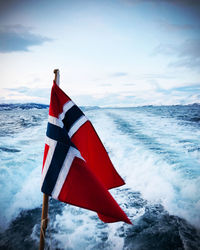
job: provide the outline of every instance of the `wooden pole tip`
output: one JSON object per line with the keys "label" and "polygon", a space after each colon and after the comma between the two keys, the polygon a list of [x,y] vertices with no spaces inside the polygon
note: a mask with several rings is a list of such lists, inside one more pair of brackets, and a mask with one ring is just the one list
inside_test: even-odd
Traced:
{"label": "wooden pole tip", "polygon": [[54,69],[54,72],[55,76],[54,80],[59,87],[60,78],[59,73],[59,69]]}

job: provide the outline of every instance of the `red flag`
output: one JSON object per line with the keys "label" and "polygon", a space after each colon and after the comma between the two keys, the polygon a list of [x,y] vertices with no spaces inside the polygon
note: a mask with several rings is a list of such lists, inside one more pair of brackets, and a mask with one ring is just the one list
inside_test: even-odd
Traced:
{"label": "red flag", "polygon": [[102,221],[107,222],[125,221],[127,223],[131,224],[131,222],[107,190],[125,184],[121,177],[118,174],[112,164],[104,147],[94,129],[91,123],[83,113],[63,91],[58,86],[54,81],[51,94],[47,132],[43,163],[42,180],[42,192],[54,198],[67,203],[84,208],[96,211]]}

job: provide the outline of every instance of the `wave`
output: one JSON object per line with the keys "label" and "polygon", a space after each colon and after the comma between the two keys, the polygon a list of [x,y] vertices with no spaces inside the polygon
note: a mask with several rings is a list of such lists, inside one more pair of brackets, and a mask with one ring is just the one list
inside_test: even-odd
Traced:
{"label": "wave", "polygon": [[20,150],[18,149],[13,148],[1,147],[0,145],[0,151],[8,152],[15,153],[20,152]]}
{"label": "wave", "polygon": [[[126,186],[111,191],[114,197],[133,222],[133,227],[122,223],[106,224],[99,221],[95,213],[51,200],[49,204],[50,223],[48,227],[51,232],[49,238],[47,232],[47,243],[55,249],[66,249],[66,245],[70,249],[178,249],[198,249],[200,238],[199,226],[200,218],[199,213],[200,197],[199,193],[200,173],[199,167],[200,159],[200,141],[199,122],[191,120],[200,114],[200,105],[193,105],[160,107],[150,106],[143,107],[113,108],[86,107],[84,111],[93,124],[104,144],[117,170],[127,183]],[[33,104],[31,109],[25,108],[5,109],[0,112],[0,135],[4,134],[0,142],[0,156],[1,160],[0,177],[0,198],[1,202],[0,209],[0,249],[6,248],[13,249],[36,249],[39,241],[39,235],[42,195],[40,191],[40,178],[48,112],[47,108],[36,108]]]}

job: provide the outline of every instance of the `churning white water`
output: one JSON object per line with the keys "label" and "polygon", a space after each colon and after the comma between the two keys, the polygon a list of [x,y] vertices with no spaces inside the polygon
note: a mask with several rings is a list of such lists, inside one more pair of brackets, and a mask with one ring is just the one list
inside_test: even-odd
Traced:
{"label": "churning white water", "polygon": [[[100,221],[95,213],[51,200],[49,209],[50,219],[47,234],[47,245],[60,249],[151,249],[186,249],[198,249],[200,237],[199,231],[200,217],[200,105],[191,105],[189,106],[181,106],[122,108],[83,108],[84,112],[92,122],[107,150],[113,163],[120,175],[125,179],[126,185],[111,191],[114,197],[133,222],[133,226],[122,223],[105,224]],[[36,249],[38,245],[42,196],[40,189],[40,178],[48,111],[47,107],[41,105],[35,106],[18,105],[12,107],[8,106],[1,107],[0,116],[0,155],[1,159],[0,178],[0,233],[0,249],[7,247],[11,249]]]}

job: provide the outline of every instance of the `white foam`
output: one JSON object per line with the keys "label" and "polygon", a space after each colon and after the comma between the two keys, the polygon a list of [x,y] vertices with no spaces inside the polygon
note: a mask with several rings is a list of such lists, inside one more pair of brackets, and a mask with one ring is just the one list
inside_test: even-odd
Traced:
{"label": "white foam", "polygon": [[[143,113],[137,112],[117,110],[100,110],[88,110],[86,114],[91,120],[110,155],[111,159],[120,175],[125,179],[126,183],[124,187],[117,189],[111,191],[114,197],[128,215],[132,218],[134,223],[140,216],[144,214],[144,207],[138,208],[131,207],[127,198],[124,194],[127,187],[132,192],[139,191],[144,199],[154,203],[161,203],[172,214],[180,216],[197,226],[200,224],[200,177],[196,176],[192,177],[183,171],[181,157],[188,160],[188,169],[195,168],[194,161],[199,161],[199,153],[195,151],[190,152],[186,151],[199,137],[199,132],[193,131],[188,127],[183,127],[177,123],[175,119],[171,119],[165,118],[161,119],[155,116]],[[17,134],[12,137],[7,137],[1,144],[8,147],[13,146],[21,151],[17,153],[13,153],[13,158],[7,152],[1,152],[1,157],[2,165],[0,171],[0,190],[4,190],[0,194],[1,205],[0,208],[0,223],[3,228],[24,209],[30,209],[41,206],[42,200],[42,194],[40,191],[40,183],[45,136],[47,120],[47,116],[41,126],[28,128],[23,133]],[[104,224],[99,220],[94,212],[89,211],[71,206],[67,206],[63,209],[62,214],[57,215],[55,221],[52,221],[52,228],[56,230],[50,236],[58,243],[55,243],[58,248],[89,249],[98,249],[99,243],[105,249],[122,249],[124,244],[124,237],[119,237],[118,232],[124,223]],[[150,150],[147,145],[134,134],[135,131],[151,138],[165,149],[171,149],[178,157],[179,163],[171,163],[166,160],[166,155],[156,153],[154,150]],[[112,116],[112,114],[120,118],[129,123],[128,128],[132,129],[132,133],[128,133],[129,130],[121,129]],[[117,191],[122,189],[122,193]],[[183,141],[190,141],[190,143]]]}
{"label": "white foam", "polygon": [[[1,187],[0,198],[1,202],[0,209],[0,229],[5,229],[14,218],[24,209],[29,209],[37,207],[42,203],[41,199],[42,195],[40,191],[40,184],[42,165],[42,158],[43,156],[45,133],[47,121],[44,121],[41,126],[26,128],[23,132],[16,135],[12,137],[6,137],[5,141],[1,142],[1,146],[8,147],[13,147],[21,151],[20,152],[14,153],[5,152],[1,152],[1,156],[0,183]],[[1,174],[4,172],[4,175]]]}
{"label": "white foam", "polygon": [[[200,196],[200,184],[198,176],[191,178],[181,167],[182,161],[181,157],[186,158],[184,145],[180,144],[181,136],[186,140],[197,139],[198,135],[189,128],[179,126],[175,119],[165,119],[159,123],[160,118],[156,117],[150,117],[144,114],[130,112],[130,111],[125,112],[120,110],[107,110],[107,116],[105,112],[98,112],[98,116],[92,117],[95,126],[100,136],[106,145],[108,150],[112,150],[111,154],[111,159],[121,175],[125,178],[127,187],[134,191],[139,191],[145,199],[155,203],[161,203],[170,213],[184,218],[199,228],[200,222],[199,206]],[[167,149],[171,148],[171,150],[178,154],[179,163],[169,163],[166,159],[166,155],[159,154],[149,149],[138,137],[119,129],[119,124],[115,123],[112,118],[112,114],[136,126],[137,122],[142,122],[136,128],[141,131],[135,131],[133,126],[133,132],[140,132],[154,138],[157,142]],[[192,163],[197,160],[192,158],[192,155],[187,155],[189,164],[188,167],[192,169],[198,166]],[[164,142],[162,135],[167,138]],[[158,137],[158,132],[160,133]]]}

